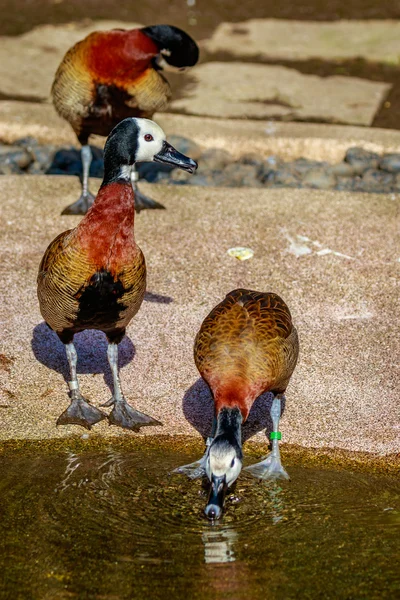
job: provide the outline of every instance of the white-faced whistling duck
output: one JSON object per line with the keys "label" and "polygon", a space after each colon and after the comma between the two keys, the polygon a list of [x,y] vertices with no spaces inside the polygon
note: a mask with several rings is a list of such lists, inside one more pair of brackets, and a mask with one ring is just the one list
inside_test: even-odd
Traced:
{"label": "white-faced whistling duck", "polygon": [[[95,199],[88,189],[89,171],[92,155],[88,141],[91,134],[107,136],[120,121],[128,117],[151,118],[155,112],[165,108],[171,95],[170,87],[162,73],[163,68],[182,71],[198,62],[199,51],[195,42],[188,34],[176,27],[168,25],[156,25],[138,29],[128,30],[119,29],[95,32],[73,46],[66,54],[57,70],[52,88],[53,103],[59,115],[69,122],[82,145],[81,154],[83,169],[82,194],[78,201],[64,209],[63,214],[85,214]],[[136,196],[136,211],[145,208],[164,208],[160,204],[146,197],[136,189],[137,174],[134,167],[131,172],[131,180]]]}
{"label": "white-faced whistling duck", "polygon": [[195,340],[194,357],[197,368],[210,388],[214,399],[215,415],[212,435],[207,441],[207,448],[201,460],[177,469],[193,478],[206,474],[211,482],[210,496],[205,511],[208,518],[217,519],[221,517],[226,490],[239,476],[242,466],[242,451],[241,426],[246,420],[256,398],[266,391],[272,392],[274,396],[271,411],[273,429],[270,435],[272,442],[272,450],[267,459],[247,469],[258,478],[289,478],[281,463],[278,441],[281,437],[279,430],[279,421],[281,414],[281,400],[297,362],[299,346],[297,332],[293,325],[290,312],[284,301],[275,293],[264,293],[243,289],[238,289],[229,293],[224,300],[213,309],[203,322]]}
{"label": "white-faced whistling duck", "polygon": [[128,429],[137,430],[142,426],[160,424],[154,419],[135,410],[127,404],[122,393],[118,370],[118,345],[124,336],[127,325],[139,309],[145,293],[146,269],[144,257],[134,238],[134,210],[135,198],[130,178],[131,166],[138,161],[155,161],[175,166],[192,173],[198,167],[196,162],[181,154],[166,142],[163,130],[155,122],[145,119],[127,118],[116,126],[107,139],[104,156],[105,169],[104,178],[94,204],[76,228],[62,233],[49,245],[40,264],[38,276],[38,292],[41,314],[50,328],[55,331],[65,345],[71,374],[69,383],[71,403],[67,410],[59,417],[57,424],[79,424],[89,429],[92,425],[106,417],[104,413],[91,405],[82,397],[77,377],[77,355],[73,342],[74,334],[86,329],[96,329],[104,332],[108,340],[108,359],[113,377],[114,395],[104,406],[113,406],[108,422]]}

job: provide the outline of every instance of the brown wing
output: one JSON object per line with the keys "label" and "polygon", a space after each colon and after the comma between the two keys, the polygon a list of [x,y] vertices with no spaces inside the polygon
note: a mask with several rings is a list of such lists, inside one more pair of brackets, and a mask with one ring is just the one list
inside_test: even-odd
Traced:
{"label": "brown wing", "polygon": [[40,265],[38,277],[38,296],[42,316],[52,329],[59,333],[65,330],[78,331],[88,328],[94,328],[107,332],[117,329],[124,329],[139,308],[145,294],[146,270],[145,261],[142,253],[138,247],[131,261],[115,273],[103,268],[99,270],[89,259],[87,255],[76,242],[75,230],[70,230],[59,235],[48,247]]}
{"label": "brown wing", "polygon": [[38,287],[38,295],[41,313],[45,320],[55,331],[59,332],[72,326],[76,318],[79,308],[79,303],[76,296],[82,287],[93,275],[93,268],[85,258],[84,253],[79,252],[78,247],[73,243],[75,230],[68,230],[55,238],[48,247],[41,262],[37,279]]}
{"label": "brown wing", "polygon": [[68,121],[78,136],[81,130],[82,121],[90,115],[90,109],[96,94],[96,86],[90,73],[87,69],[82,55],[84,49],[85,39],[74,46],[67,52],[56,73],[52,88],[53,103],[59,115]]}
{"label": "brown wing", "polygon": [[87,143],[87,139],[90,134],[108,135],[114,126],[123,119],[129,117],[142,117],[151,118],[154,112],[165,109],[172,93],[170,87],[164,76],[151,67],[148,68],[138,76],[132,68],[132,74],[126,73],[124,78],[114,79],[111,75],[103,80],[89,69],[87,63],[87,53],[90,49],[90,36],[74,46],[67,52],[56,73],[52,88],[53,103],[59,115],[69,122],[82,143]]}
{"label": "brown wing", "polygon": [[284,391],[296,364],[298,353],[298,340],[288,307],[278,295],[271,293],[264,293],[242,289],[233,291],[206,317],[196,338],[194,351],[196,365],[203,377],[211,384],[215,379],[219,382],[224,379],[239,378],[247,381],[252,387],[280,391]]}

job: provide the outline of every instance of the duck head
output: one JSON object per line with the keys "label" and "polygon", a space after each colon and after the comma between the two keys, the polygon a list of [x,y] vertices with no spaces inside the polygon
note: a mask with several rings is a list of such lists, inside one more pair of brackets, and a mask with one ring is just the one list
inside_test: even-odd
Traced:
{"label": "duck head", "polygon": [[184,71],[186,68],[194,66],[197,62],[199,57],[199,50],[195,41],[185,32],[177,27],[169,25],[153,25],[155,26],[144,27],[141,31],[155,42],[159,49],[160,53],[156,59],[154,67],[160,70]]}
{"label": "duck head", "polygon": [[215,520],[220,518],[222,514],[226,492],[228,488],[237,480],[242,468],[241,429],[242,416],[239,409],[222,409],[218,415],[217,428],[217,433],[209,448],[205,468],[208,477],[211,483],[209,498],[205,511],[206,516],[211,520]]}
{"label": "duck head", "polygon": [[117,181],[130,179],[131,168],[134,163],[145,161],[149,162],[154,161],[170,165],[192,173],[196,170],[198,165],[195,161],[179,152],[170,144],[166,140],[166,136],[161,127],[151,120],[139,118],[126,118],[114,127],[107,139],[104,151],[104,178],[103,183],[109,183]]}

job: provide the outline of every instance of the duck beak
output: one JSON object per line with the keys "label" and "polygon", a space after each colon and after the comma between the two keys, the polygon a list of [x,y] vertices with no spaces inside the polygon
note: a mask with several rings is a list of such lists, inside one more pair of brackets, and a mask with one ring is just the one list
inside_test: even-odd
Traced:
{"label": "duck beak", "polygon": [[206,516],[211,520],[216,520],[220,518],[222,514],[224,503],[225,495],[227,490],[226,475],[219,477],[212,475],[210,495],[208,501],[205,511]]}
{"label": "duck beak", "polygon": [[197,162],[177,151],[172,145],[165,141],[164,140],[163,146],[160,152],[154,156],[153,160],[161,163],[170,165],[184,170],[190,173],[194,173],[198,166]]}

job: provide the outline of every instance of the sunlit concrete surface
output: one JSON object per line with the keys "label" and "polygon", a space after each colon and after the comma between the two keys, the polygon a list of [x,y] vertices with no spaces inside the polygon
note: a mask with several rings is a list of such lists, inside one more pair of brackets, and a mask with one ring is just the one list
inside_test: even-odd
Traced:
{"label": "sunlit concrete surface", "polygon": [[[148,429],[145,434],[206,435],[211,424],[212,404],[208,390],[199,379],[192,357],[193,339],[202,321],[212,307],[234,288],[245,287],[279,293],[288,303],[299,332],[301,347],[300,361],[287,392],[287,400],[281,427],[284,441],[311,447],[325,447],[384,453],[399,452],[400,441],[398,388],[400,339],[398,335],[400,250],[399,243],[399,196],[288,189],[221,189],[142,185],[142,189],[167,206],[165,211],[145,211],[136,217],[136,236],[147,260],[149,296],[130,326],[120,350],[121,373],[127,399],[137,408],[164,422],[164,427]],[[60,216],[61,209],[77,197],[80,185],[75,178],[56,176],[3,176],[0,180],[2,207],[0,221],[1,332],[0,439],[47,438],[85,432],[76,426],[55,428],[56,419],[69,403],[64,377],[68,372],[64,348],[42,321],[36,297],[36,278],[39,262],[48,243],[60,232],[77,224],[78,217]],[[79,359],[78,374],[84,395],[98,406],[110,397],[105,337],[100,333],[88,332],[75,336]],[[266,440],[260,431],[268,421],[269,397],[260,399],[250,419],[256,440]],[[246,246],[254,250],[254,257],[241,263],[226,252],[234,246]],[[125,434],[116,428],[100,422],[93,430],[105,436]]]}
{"label": "sunlit concrete surface", "polygon": [[203,48],[210,53],[224,52],[233,57],[255,57],[267,60],[302,60],[319,59],[332,61],[357,59],[361,57],[366,60],[398,65],[400,51],[400,22],[395,20],[339,20],[330,22],[316,21],[304,21],[273,19],[251,19],[247,21],[232,23],[221,23],[215,30],[210,39],[204,41]]}
{"label": "sunlit concrete surface", "polygon": [[319,76],[302,74],[294,69],[280,66],[235,62],[220,62],[216,61],[200,65],[190,73],[190,84],[182,90],[181,97],[170,102],[170,109],[188,114],[241,119],[252,118],[264,119],[270,117],[304,121],[317,120],[321,122],[361,125],[371,125],[375,115],[390,89],[392,85],[381,82],[372,82],[360,78],[337,75],[323,78]]}

